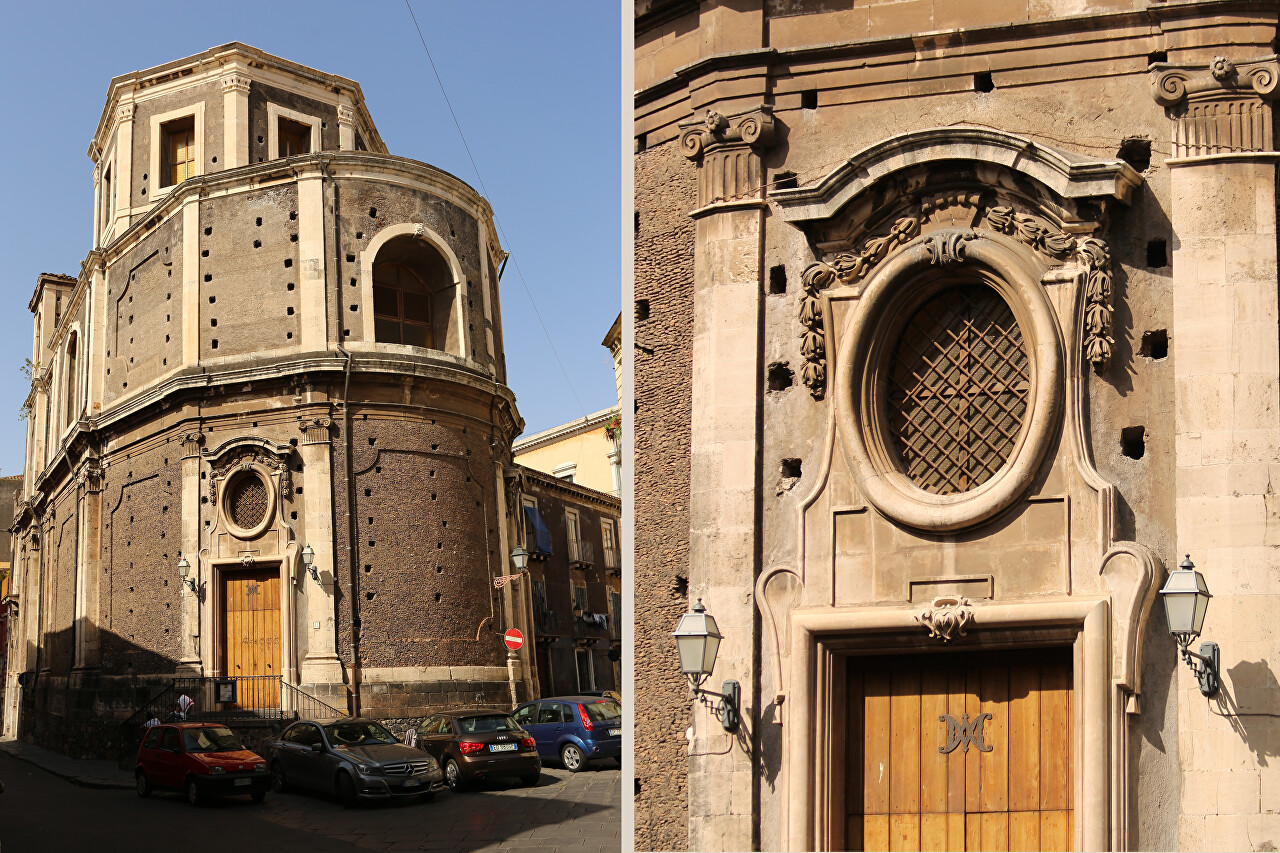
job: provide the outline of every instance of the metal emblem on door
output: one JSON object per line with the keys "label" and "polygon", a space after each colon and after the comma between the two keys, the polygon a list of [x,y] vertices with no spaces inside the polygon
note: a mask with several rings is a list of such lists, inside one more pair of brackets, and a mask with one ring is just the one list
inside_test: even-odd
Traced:
{"label": "metal emblem on door", "polygon": [[967,713],[958,721],[950,715],[941,715],[938,720],[946,723],[947,731],[945,745],[938,748],[939,753],[948,754],[963,744],[963,751],[967,753],[970,743],[974,744],[980,752],[992,752],[992,747],[985,744],[983,737],[983,727],[986,720],[992,718],[991,713],[982,713],[971,722]]}

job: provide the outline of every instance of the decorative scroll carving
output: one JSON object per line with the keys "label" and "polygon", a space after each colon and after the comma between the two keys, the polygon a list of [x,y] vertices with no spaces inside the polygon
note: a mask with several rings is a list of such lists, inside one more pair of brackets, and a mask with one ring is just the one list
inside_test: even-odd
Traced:
{"label": "decorative scroll carving", "polygon": [[1207,66],[1173,66],[1161,63],[1153,66],[1152,95],[1174,121],[1172,153],[1174,157],[1206,156],[1225,153],[1273,151],[1271,110],[1262,102],[1280,97],[1280,68],[1276,55],[1236,63],[1224,57],[1217,57]]}
{"label": "decorative scroll carving", "polygon": [[1100,371],[1110,362],[1114,342],[1110,335],[1112,320],[1112,273],[1109,249],[1103,240],[1093,237],[1075,237],[1048,226],[1034,216],[1017,213],[1008,206],[996,206],[987,213],[987,222],[995,230],[1011,236],[1050,258],[1063,260],[1073,255],[1085,272],[1085,297],[1083,345],[1086,357]]}
{"label": "decorative scroll carving", "polygon": [[930,235],[925,242],[924,247],[933,264],[946,268],[962,263],[964,259],[966,243],[976,237],[976,232],[971,229],[941,231]]}
{"label": "decorative scroll carving", "polygon": [[221,78],[221,85],[224,93],[235,91],[246,93],[250,92],[251,80],[249,77],[238,74],[232,74],[225,77]]}
{"label": "decorative scroll carving", "polygon": [[330,439],[330,428],[333,422],[330,417],[318,417],[302,420],[298,427],[304,436],[303,443],[307,445],[328,443]]}
{"label": "decorative scroll carving", "polygon": [[774,135],[774,121],[770,107],[764,105],[728,117],[709,109],[703,118],[681,122],[680,149],[686,157],[699,163],[698,208],[717,203],[743,200],[761,196],[764,184],[759,152],[771,143]]}
{"label": "decorative scroll carving", "polygon": [[927,629],[930,637],[948,643],[967,635],[967,629],[974,619],[974,614],[969,599],[961,597],[940,597],[934,599],[931,605],[915,617],[915,621]]}
{"label": "decorative scroll carving", "polygon": [[257,448],[249,447],[232,451],[224,460],[222,465],[212,470],[209,479],[209,496],[211,500],[217,497],[217,483],[235,470],[249,470],[255,462],[279,475],[279,496],[281,501],[288,500],[292,489],[291,474],[287,461],[263,452]]}
{"label": "decorative scroll carving", "polygon": [[89,459],[77,474],[76,481],[79,486],[83,487],[86,493],[101,493],[104,489],[104,473],[99,460]]}
{"label": "decorative scroll carving", "polygon": [[906,216],[895,221],[888,234],[867,241],[861,253],[844,252],[836,255],[833,262],[837,275],[843,284],[852,284],[863,278],[888,255],[890,251],[910,241],[919,233],[921,219],[917,216]]}

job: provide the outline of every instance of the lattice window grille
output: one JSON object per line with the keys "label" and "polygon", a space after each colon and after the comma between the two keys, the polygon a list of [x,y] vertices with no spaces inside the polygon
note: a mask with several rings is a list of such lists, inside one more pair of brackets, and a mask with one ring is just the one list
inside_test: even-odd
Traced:
{"label": "lattice window grille", "polygon": [[1021,332],[1007,304],[992,289],[984,285],[968,284],[950,287],[928,300],[908,319],[891,358],[888,400],[891,437],[907,477],[924,491],[943,495],[965,492],[981,486],[999,471],[1011,455],[1026,416],[1030,367]]}
{"label": "lattice window grille", "polygon": [[267,485],[257,476],[247,475],[240,478],[234,485],[228,500],[229,515],[233,523],[243,529],[249,530],[260,524],[266,515],[268,503]]}

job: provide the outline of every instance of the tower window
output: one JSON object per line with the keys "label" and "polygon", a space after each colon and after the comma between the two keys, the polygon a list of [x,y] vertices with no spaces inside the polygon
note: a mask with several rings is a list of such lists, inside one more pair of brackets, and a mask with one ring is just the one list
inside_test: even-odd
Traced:
{"label": "tower window", "polygon": [[161,124],[162,149],[161,187],[175,186],[196,174],[195,167],[195,125],[194,116],[187,116]]}
{"label": "tower window", "polygon": [[281,116],[278,123],[279,145],[279,157],[287,157],[310,153],[311,127],[300,122]]}
{"label": "tower window", "polygon": [[377,341],[427,347],[433,346],[429,289],[420,277],[408,266],[398,263],[385,263],[375,266],[373,277],[375,336]]}

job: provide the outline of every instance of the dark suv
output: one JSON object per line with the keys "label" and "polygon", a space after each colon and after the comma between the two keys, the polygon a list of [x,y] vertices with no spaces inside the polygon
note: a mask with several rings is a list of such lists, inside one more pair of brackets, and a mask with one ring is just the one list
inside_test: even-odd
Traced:
{"label": "dark suv", "polygon": [[541,762],[533,739],[504,712],[468,709],[442,712],[429,717],[417,727],[417,745],[443,765],[445,781],[451,789],[458,791],[481,779],[496,776],[516,776],[526,785],[535,785],[540,777]]}

